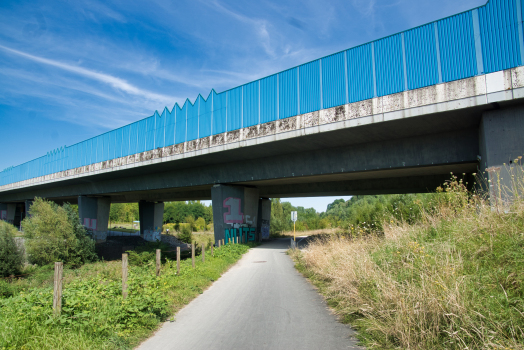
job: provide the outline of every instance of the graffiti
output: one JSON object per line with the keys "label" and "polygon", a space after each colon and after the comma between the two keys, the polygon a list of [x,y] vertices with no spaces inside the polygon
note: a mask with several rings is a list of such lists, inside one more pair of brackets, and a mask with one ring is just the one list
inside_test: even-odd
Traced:
{"label": "graffiti", "polygon": [[84,222],[83,225],[84,226],[89,229],[96,230],[97,230],[97,219],[94,219],[84,218]]}
{"label": "graffiti", "polygon": [[223,207],[229,209],[224,215],[224,223],[243,223],[244,216],[241,210],[241,199],[239,198],[227,197],[223,202]]}
{"label": "graffiti", "polygon": [[262,239],[268,239],[270,234],[270,221],[268,220],[262,219],[261,224],[261,231]]}
{"label": "graffiti", "polygon": [[237,243],[241,240],[244,242],[254,242],[256,239],[256,227],[239,227],[237,228],[225,229],[225,241],[226,243],[230,242]]}

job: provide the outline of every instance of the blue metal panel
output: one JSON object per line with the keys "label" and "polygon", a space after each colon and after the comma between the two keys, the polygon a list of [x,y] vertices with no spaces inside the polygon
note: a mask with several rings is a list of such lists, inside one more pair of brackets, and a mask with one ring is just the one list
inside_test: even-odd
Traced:
{"label": "blue metal panel", "polygon": [[278,93],[279,99],[278,103],[279,111],[279,119],[282,119],[294,116],[298,114],[298,90],[297,76],[298,68],[293,68],[278,74]]}
{"label": "blue metal panel", "polygon": [[438,65],[436,49],[435,29],[433,23],[405,32],[405,41],[406,61],[408,84],[408,89],[415,89],[431,85],[438,84],[439,75],[438,74]]}
{"label": "blue metal panel", "polygon": [[93,138],[89,139],[88,139],[85,146],[85,151],[86,149],[85,156],[84,165],[86,166],[92,164],[92,158],[94,161],[95,157],[94,158],[93,153],[96,153],[96,149],[93,149]]}
{"label": "blue metal panel", "polygon": [[130,135],[131,125],[127,125],[122,128],[122,157],[127,156],[131,154],[130,149]]}
{"label": "blue metal panel", "polygon": [[374,93],[373,72],[373,60],[371,44],[366,44],[346,51],[347,58],[348,88],[348,102],[351,103],[368,99],[373,98]]}
{"label": "blue metal panel", "polygon": [[186,130],[187,104],[190,104],[189,103],[186,99],[186,101],[181,109],[178,104],[175,105],[176,115],[175,138],[175,144],[184,143],[186,140]]}
{"label": "blue metal panel", "polygon": [[187,108],[187,141],[194,140],[198,138],[198,121],[199,105],[201,97],[200,94],[196,100],[194,106],[188,99]]}
{"label": "blue metal panel", "polygon": [[279,119],[278,118],[278,96],[277,75],[273,75],[271,76],[260,80],[260,123],[265,123]]}
{"label": "blue metal panel", "polygon": [[123,128],[119,128],[114,131],[112,143],[114,146],[115,150],[113,154],[113,159],[119,158],[123,156]]}
{"label": "blue metal panel", "polygon": [[158,113],[155,113],[155,142],[154,147],[155,149],[164,147],[165,141],[164,137],[165,135],[165,127],[167,108],[165,108],[160,116]]}
{"label": "blue metal panel", "polygon": [[145,147],[145,151],[149,151],[153,149],[154,149],[155,143],[155,130],[156,116],[157,112],[155,110],[155,113],[151,116],[147,118],[146,119],[146,132]]}
{"label": "blue metal panel", "polygon": [[171,109],[171,113],[170,111],[166,109],[166,113],[167,113],[165,124],[166,124],[165,129],[165,146],[169,146],[174,145],[175,141],[175,110],[176,112],[175,106]]}
{"label": "blue metal panel", "polygon": [[236,130],[242,128],[242,86],[241,86],[228,91],[227,108],[227,131]]}
{"label": "blue metal panel", "polygon": [[147,120],[148,118],[144,119],[143,119],[138,122],[138,138],[137,147],[136,149],[137,153],[141,153],[146,151],[146,147],[147,129]]}
{"label": "blue metal panel", "polygon": [[478,10],[484,68],[484,73],[489,73],[522,65],[520,52],[516,6],[516,0],[492,0]]}
{"label": "blue metal panel", "polygon": [[377,89],[377,95],[382,96],[396,93],[404,91],[404,72],[403,67],[402,44],[401,34],[397,34],[383,39],[378,40],[374,43],[375,47],[375,54]]}
{"label": "blue metal panel", "polygon": [[299,95],[300,107],[299,114],[307,113],[321,109],[321,95],[320,72],[320,59],[312,62],[299,66]]}
{"label": "blue metal panel", "polygon": [[213,100],[212,96],[213,92],[210,92],[206,100],[202,99],[200,100],[199,123],[199,138],[211,136],[211,130],[212,114]]}
{"label": "blue metal panel", "polygon": [[336,106],[342,105],[346,103],[346,82],[345,71],[344,52],[342,52],[321,59],[322,65],[322,108],[330,108]]}
{"label": "blue metal panel", "polygon": [[106,161],[110,159],[113,159],[114,151],[114,144],[111,143],[111,134],[108,132],[103,135],[104,141],[104,146],[103,157],[102,161]]}
{"label": "blue metal panel", "polygon": [[243,90],[243,127],[247,127],[259,124],[259,81],[255,81],[248,84],[244,85]]}
{"label": "blue metal panel", "polygon": [[213,117],[212,134],[214,135],[222,133],[226,131],[226,127],[227,115],[226,111],[227,101],[227,93],[225,92],[218,94],[213,90],[212,94],[213,104]]}
{"label": "blue metal panel", "polygon": [[475,76],[477,69],[472,20],[472,12],[471,11],[441,20],[437,22],[441,63],[442,69],[442,78],[443,82],[447,82]]}

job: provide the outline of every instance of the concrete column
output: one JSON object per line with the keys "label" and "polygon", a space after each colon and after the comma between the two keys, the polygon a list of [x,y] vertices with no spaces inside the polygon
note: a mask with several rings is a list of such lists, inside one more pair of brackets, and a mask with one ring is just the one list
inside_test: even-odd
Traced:
{"label": "concrete column", "polygon": [[213,212],[213,220],[215,241],[216,245],[218,241],[224,238],[225,242],[238,241],[241,234],[244,238],[244,242],[253,242],[257,240],[259,236],[257,229],[257,218],[259,214],[259,189],[240,186],[216,185],[211,189]]}
{"label": "concrete column", "polygon": [[497,204],[496,202],[499,198],[506,202],[511,200],[512,194],[516,191],[522,191],[522,188],[517,189],[511,175],[522,171],[523,159],[516,163],[514,161],[520,156],[524,156],[524,106],[494,110],[483,113],[479,130],[479,149],[481,158],[479,165],[479,170],[489,182],[489,192],[492,204]]}
{"label": "concrete column", "polygon": [[259,242],[265,239],[269,239],[270,230],[271,208],[271,203],[270,199],[264,198],[259,198],[259,213],[258,217],[259,217],[257,228],[257,230],[260,234],[259,235]]}
{"label": "concrete column", "polygon": [[7,221],[7,213],[8,205],[4,203],[0,203],[0,220]]}
{"label": "concrete column", "polygon": [[153,241],[160,240],[160,235],[163,229],[163,223],[164,203],[162,202],[156,203],[152,202],[140,201],[139,204],[140,234],[146,241]]}
{"label": "concrete column", "polygon": [[95,197],[79,196],[78,199],[78,205],[80,221],[85,227],[93,231],[93,238],[98,241],[105,241],[107,236],[111,199],[109,198],[99,198]]}

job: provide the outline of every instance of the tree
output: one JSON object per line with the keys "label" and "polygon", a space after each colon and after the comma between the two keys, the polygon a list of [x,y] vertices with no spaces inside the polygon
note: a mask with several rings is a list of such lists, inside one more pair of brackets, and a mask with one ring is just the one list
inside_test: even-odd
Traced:
{"label": "tree", "polygon": [[23,258],[22,252],[16,244],[14,236],[17,230],[14,226],[4,221],[0,220],[0,276],[6,277],[11,275],[15,275],[21,271]]}
{"label": "tree", "polygon": [[66,203],[63,207],[40,198],[36,198],[29,211],[29,215],[24,219],[23,224],[25,235],[27,239],[26,244],[30,262],[42,265],[44,265],[59,261],[65,262],[74,266],[78,266],[88,261],[92,261],[96,260],[95,248],[95,243],[87,234],[86,230],[80,223],[78,215],[70,205]]}

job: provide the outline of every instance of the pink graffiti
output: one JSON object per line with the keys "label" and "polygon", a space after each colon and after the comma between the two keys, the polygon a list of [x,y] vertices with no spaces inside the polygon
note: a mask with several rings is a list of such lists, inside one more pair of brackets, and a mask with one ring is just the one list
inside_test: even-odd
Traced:
{"label": "pink graffiti", "polygon": [[244,216],[241,210],[241,199],[239,198],[227,197],[223,202],[223,207],[229,209],[224,215],[224,223],[243,223]]}

